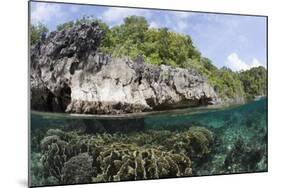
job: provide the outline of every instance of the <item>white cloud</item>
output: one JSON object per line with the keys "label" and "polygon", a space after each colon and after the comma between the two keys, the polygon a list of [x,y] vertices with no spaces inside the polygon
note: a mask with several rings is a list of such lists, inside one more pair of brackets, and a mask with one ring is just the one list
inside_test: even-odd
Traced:
{"label": "white cloud", "polygon": [[226,66],[227,66],[233,70],[236,71],[244,70],[248,70],[249,68],[249,66],[243,61],[242,61],[236,53],[234,53],[230,54],[227,58]]}
{"label": "white cloud", "polygon": [[150,14],[148,10],[140,9],[125,8],[121,8],[111,7],[113,8],[108,8],[101,16],[100,18],[104,21],[108,23],[112,26],[113,25],[118,25],[122,23],[124,18],[130,16],[134,15],[139,16],[143,16],[147,18],[150,17]]}
{"label": "white cloud", "polygon": [[53,20],[58,20],[62,19],[65,15],[63,11],[61,6],[57,4],[45,3],[34,3],[32,7],[31,16],[31,20],[33,24],[35,24],[39,22],[41,22],[45,24]]}
{"label": "white cloud", "polygon": [[162,26],[160,24],[154,21],[152,21],[149,23],[149,27],[152,28],[159,28]]}
{"label": "white cloud", "polygon": [[261,62],[260,64],[260,60],[259,62],[256,58],[253,58],[253,60],[250,66],[252,67],[250,68],[254,67],[263,66],[265,67]]}
{"label": "white cloud", "polygon": [[107,23],[111,26],[122,24],[124,18],[132,15],[141,16],[145,17],[149,22],[150,26],[150,28],[158,28],[165,27],[169,28],[174,31],[182,33],[186,33],[186,31],[188,28],[188,20],[190,16],[194,15],[194,13],[186,12],[173,11],[165,12],[165,14],[163,14],[159,12],[163,12],[162,11],[158,11],[160,14],[155,14],[156,12],[152,10],[143,9],[123,8],[111,7],[113,8],[108,8],[105,12],[104,10],[103,14],[98,18],[101,19]]}
{"label": "white cloud", "polygon": [[227,58],[227,60],[225,64],[226,66],[230,68],[234,71],[248,70],[254,67],[263,66],[264,66],[263,64],[259,62],[256,58],[253,58],[252,62],[248,63],[244,62],[246,61],[241,60],[237,53],[231,53]]}
{"label": "white cloud", "polygon": [[154,11],[150,10],[143,9],[121,8],[111,7],[113,8],[108,8],[99,18],[106,22],[107,23],[111,26],[116,25],[118,25],[122,23],[124,18],[133,15],[139,16],[143,16],[148,20],[150,24],[150,28],[154,28],[167,27],[174,31],[182,33],[185,33],[187,28],[188,28],[188,18],[193,15],[194,15],[194,13],[186,12],[170,11],[161,16],[164,16],[162,17],[153,17],[155,16]]}
{"label": "white cloud", "polygon": [[164,18],[165,24],[166,26],[176,32],[182,33],[186,33],[187,28],[188,30],[189,24],[188,20],[193,14],[194,16],[194,13],[186,12],[182,12],[174,11],[167,14],[166,14]]}

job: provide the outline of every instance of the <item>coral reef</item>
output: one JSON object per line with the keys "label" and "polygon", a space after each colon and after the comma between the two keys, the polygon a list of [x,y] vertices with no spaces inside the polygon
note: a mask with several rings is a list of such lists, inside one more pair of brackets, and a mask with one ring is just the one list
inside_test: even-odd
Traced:
{"label": "coral reef", "polygon": [[41,159],[43,165],[46,171],[60,181],[61,181],[61,170],[67,160],[67,148],[68,144],[57,136],[55,135],[51,135],[53,136],[48,136],[44,138],[41,142],[41,146],[43,154],[42,158]]}
{"label": "coral reef", "polygon": [[191,147],[190,146],[191,150],[190,153],[192,156],[201,157],[210,152],[210,147],[211,145],[214,141],[214,137],[213,133],[209,130],[203,127],[191,127],[187,133],[187,135],[190,141]]}
{"label": "coral reef", "polygon": [[265,101],[258,101],[238,108],[228,108],[224,110],[191,114],[187,116],[182,114],[162,117],[156,116],[140,119],[136,121],[122,121],[117,118],[108,118],[102,119],[94,118],[90,122],[90,118],[58,117],[42,116],[37,114],[32,120],[36,123],[31,130],[31,176],[32,186],[65,184],[70,183],[81,183],[147,179],[184,176],[195,176],[251,172],[267,172],[267,118]]}
{"label": "coral reef", "polygon": [[208,129],[203,127],[195,126],[191,126],[188,131],[186,131],[180,132],[175,135],[173,135],[167,139],[163,140],[165,146],[169,148],[173,151],[177,153],[182,153],[189,156],[193,158],[193,157],[200,158],[206,155],[210,152],[211,145],[213,144],[214,140],[214,134]]}
{"label": "coral reef", "polygon": [[40,161],[41,157],[41,155],[42,154],[33,152],[32,154],[31,152],[31,173],[32,171],[31,178],[30,176],[33,185],[36,186],[45,185],[49,185],[58,183],[58,181],[53,176],[49,176],[44,169],[42,162]]}
{"label": "coral reef", "polygon": [[142,148],[138,146],[130,144],[113,144],[101,152],[97,160],[101,167],[102,173],[94,181],[113,181],[132,180],[170,177],[187,176],[192,175],[191,163],[190,159],[186,156],[179,154],[174,154],[169,152],[165,152],[157,149],[152,148],[148,149]]}
{"label": "coral reef", "polygon": [[[264,140],[266,133],[264,129],[257,129],[260,135],[259,139],[255,139],[256,142],[248,142],[241,138],[235,141],[233,137],[227,142],[228,137],[221,137],[217,140],[217,136],[222,136],[218,133],[223,130],[225,135],[233,133],[233,127],[228,127],[214,131],[202,126],[191,126],[180,131],[176,130],[172,131],[168,130],[151,130],[131,132],[126,133],[118,132],[114,133],[98,132],[94,134],[87,134],[83,131],[72,129],[50,129],[46,131],[43,138],[40,143],[41,154],[36,157],[36,164],[38,169],[34,171],[33,181],[46,184],[50,181],[60,183],[67,184],[97,182],[119,181],[175,177],[205,175],[221,173],[230,173],[258,171],[262,171],[267,168],[267,160],[266,145],[257,145]],[[226,154],[212,155],[215,153],[224,153]],[[223,145],[223,143],[228,144],[232,143],[232,145]]]}
{"label": "coral reef", "polygon": [[263,146],[256,146],[255,144],[251,143],[248,144],[244,142],[240,137],[234,144],[233,146],[227,155],[224,162],[224,167],[227,171],[232,173],[258,171],[258,165],[262,165],[262,162],[266,162],[263,160],[267,160],[265,155],[264,157],[265,152],[266,154],[266,148]]}
{"label": "coral reef", "polygon": [[192,127],[189,130],[180,132],[165,131],[159,130],[152,130],[139,133],[139,132],[126,134],[120,133],[108,134],[110,133],[84,134],[80,134],[79,132],[56,129],[49,129],[40,143],[42,155],[41,160],[45,173],[55,178],[59,183],[74,183],[97,182],[118,181],[127,180],[150,179],[169,177],[192,176],[192,157],[199,157],[205,155],[210,151],[211,143],[213,140],[213,133],[206,128]]}
{"label": "coral reef", "polygon": [[91,178],[93,174],[92,164],[93,162],[93,158],[87,153],[83,153],[69,159],[68,161],[64,163],[64,165],[62,169],[62,182],[66,184],[84,183],[91,182]]}

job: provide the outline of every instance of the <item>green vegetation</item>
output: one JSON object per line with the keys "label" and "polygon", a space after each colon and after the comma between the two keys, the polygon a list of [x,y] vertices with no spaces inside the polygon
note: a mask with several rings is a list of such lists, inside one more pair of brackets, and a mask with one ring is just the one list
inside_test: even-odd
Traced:
{"label": "green vegetation", "polygon": [[30,30],[30,37],[31,45],[35,44],[36,42],[37,41],[41,38],[39,37],[43,35],[41,34],[47,34],[48,32],[48,30],[46,26],[40,23],[36,25],[31,25]]}
{"label": "green vegetation", "polygon": [[267,73],[265,68],[261,66],[260,67],[256,67],[246,71],[240,73],[240,79],[243,85],[245,93],[246,93],[246,97],[251,98],[252,98],[255,96],[265,95],[267,92]]}
{"label": "green vegetation", "polygon": [[57,30],[59,31],[67,28],[71,28],[74,24],[74,21],[70,21],[62,24],[57,25]]}
{"label": "green vegetation", "polygon": [[104,41],[101,45],[100,49],[104,52],[112,54],[112,56],[116,57],[127,56],[131,57],[133,60],[140,56],[147,62],[149,63],[158,65],[163,64],[178,67],[186,68],[188,65],[197,64],[195,61],[200,62],[200,52],[193,46],[191,38],[188,36],[179,34],[168,30],[168,28],[159,28],[161,29],[150,28],[147,20],[143,17],[132,16],[124,19],[124,23],[107,30],[106,35]]}
{"label": "green vegetation", "polygon": [[[246,89],[247,85],[243,79],[242,80],[244,74],[232,71],[232,70],[225,67],[219,69],[212,64],[211,60],[201,56],[200,52],[195,47],[190,36],[176,33],[168,30],[168,28],[161,28],[157,29],[153,28],[149,28],[149,24],[144,17],[131,16],[124,19],[124,23],[109,29],[107,28],[105,37],[101,45],[100,50],[106,53],[112,54],[113,57],[117,57],[128,56],[134,60],[135,59],[140,56],[148,63],[159,65],[163,64],[175,67],[188,68],[194,69],[207,78],[210,84],[214,87],[216,92],[224,99],[229,98],[243,97],[252,98],[261,92],[255,90],[262,88],[265,90],[266,86],[265,82],[267,77],[262,76],[266,74],[265,68],[261,74],[262,77],[255,82],[251,81],[247,82],[252,86],[252,91]],[[254,79],[255,75],[251,78]]]}
{"label": "green vegetation", "polygon": [[235,72],[234,73],[231,69],[224,67],[220,68],[222,69],[213,70],[215,71],[210,71],[208,75],[207,76],[208,79],[210,84],[214,87],[215,91],[219,94],[220,97],[225,98],[229,98],[244,97],[245,95],[243,87],[241,82],[239,78],[239,73]]}
{"label": "green vegetation", "polygon": [[[225,67],[218,68],[212,64],[211,60],[204,58],[194,45],[190,36],[181,34],[171,31],[167,28],[149,28],[149,24],[144,17],[134,16],[125,18],[123,24],[115,26],[111,28],[105,23],[100,20],[97,20],[90,17],[84,17],[74,21],[70,21],[57,26],[57,31],[84,23],[88,23],[97,22],[104,31],[105,34],[99,49],[102,52],[110,54],[114,57],[120,57],[127,56],[134,60],[141,56],[145,63],[148,63],[158,65],[164,64],[174,67],[186,68],[193,69],[208,79],[209,83],[213,86],[215,90],[219,95],[223,99],[242,97],[249,99],[251,99],[258,95],[264,95],[266,92],[266,69],[262,67],[254,68],[250,70],[241,72],[234,72],[230,69]],[[40,25],[31,27],[31,44],[34,44],[39,38],[40,34],[48,31],[46,27],[41,24]]]}

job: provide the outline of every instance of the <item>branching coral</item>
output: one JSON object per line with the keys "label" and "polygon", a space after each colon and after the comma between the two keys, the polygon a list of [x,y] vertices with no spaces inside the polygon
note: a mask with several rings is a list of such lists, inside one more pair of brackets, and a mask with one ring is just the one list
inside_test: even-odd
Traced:
{"label": "branching coral", "polygon": [[156,130],[126,134],[115,133],[113,134],[104,133],[90,134],[83,134],[72,131],[64,131],[57,129],[51,129],[47,131],[46,136],[41,142],[41,146],[42,156],[41,161],[47,173],[54,177],[61,183],[76,183],[117,181],[128,180],[149,179],[171,177],[188,176],[192,175],[191,161],[189,157],[200,157],[209,153],[211,145],[214,139],[213,133],[206,128],[198,127],[191,127],[188,131],[176,132]]}
{"label": "branching coral", "polygon": [[169,152],[165,152],[157,149],[152,148],[148,149],[140,147],[135,145],[129,144],[112,144],[108,148],[101,152],[97,160],[101,167],[102,173],[93,181],[109,181],[132,180],[144,179],[159,178],[168,177],[187,176],[192,174],[191,163],[190,159],[186,156],[179,154],[174,154]]}
{"label": "branching coral", "polygon": [[[106,145],[111,138],[114,142],[116,140],[116,136],[112,136],[108,134],[98,134],[94,136],[88,135],[79,135],[75,132],[65,132],[61,130],[57,129],[51,129],[47,131],[46,136],[41,142],[41,146],[42,156],[41,161],[46,171],[60,182],[65,183],[67,181],[84,182],[79,177],[74,180],[69,180],[72,179],[65,175],[68,170],[72,168],[71,163],[76,163],[72,165],[75,165],[79,163],[79,159],[83,158],[82,153],[86,153],[90,154],[92,158],[91,163],[93,163],[93,159],[96,159],[99,152],[100,146]],[[93,173],[97,171],[93,169]],[[81,156],[78,158],[74,157]]]}

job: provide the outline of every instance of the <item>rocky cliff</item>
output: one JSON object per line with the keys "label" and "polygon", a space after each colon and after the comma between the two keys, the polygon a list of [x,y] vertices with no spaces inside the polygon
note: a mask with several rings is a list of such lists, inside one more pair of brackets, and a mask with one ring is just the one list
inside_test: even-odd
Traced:
{"label": "rocky cliff", "polygon": [[217,101],[217,96],[213,89],[202,76],[195,71],[178,68],[172,68],[164,65],[158,66],[151,65],[146,63],[140,58],[136,61],[132,61],[128,58],[123,58],[117,59],[105,54],[99,53],[97,49],[103,36],[103,31],[96,22],[89,24],[82,24],[58,31],[51,32],[47,37],[41,37],[40,41],[31,47],[31,80],[31,108],[35,110],[59,112],[98,114],[115,114],[169,109],[212,104]]}

